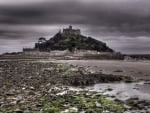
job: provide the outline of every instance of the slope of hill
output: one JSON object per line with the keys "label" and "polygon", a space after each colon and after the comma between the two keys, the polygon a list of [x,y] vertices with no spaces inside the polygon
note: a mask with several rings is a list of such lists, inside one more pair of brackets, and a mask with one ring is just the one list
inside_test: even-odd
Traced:
{"label": "slope of hill", "polygon": [[81,50],[93,50],[101,52],[112,52],[114,51],[105,44],[107,43],[104,43],[93,38],[84,36],[80,34],[76,35],[77,34],[71,34],[67,33],[67,34],[59,32],[60,33],[58,33],[53,37],[46,41],[41,43],[37,43],[35,46],[35,48],[37,48],[41,51],[59,50],[65,50],[67,49],[71,51],[76,50],[74,49]]}

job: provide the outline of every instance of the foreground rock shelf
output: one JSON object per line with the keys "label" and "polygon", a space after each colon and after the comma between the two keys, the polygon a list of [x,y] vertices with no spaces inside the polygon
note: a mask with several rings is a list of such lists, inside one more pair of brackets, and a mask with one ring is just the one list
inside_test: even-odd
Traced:
{"label": "foreground rock shelf", "polygon": [[[95,72],[91,71],[88,67],[81,67],[75,66],[68,64],[64,64],[47,62],[29,61],[28,60],[14,61],[8,60],[10,61],[0,61],[0,88],[1,86],[0,93],[0,113],[80,113],[119,113],[123,113],[133,106],[136,106],[133,104],[134,98],[129,101],[112,100],[112,98],[108,96],[104,96],[103,93],[85,91],[83,90],[69,90],[70,86],[79,87],[85,87],[97,83],[104,83],[121,82],[119,81],[126,82],[131,82],[132,80],[130,77],[110,75],[102,74],[104,73]],[[134,111],[140,109],[139,105],[138,107],[134,107]],[[136,102],[140,102],[137,99]],[[144,102],[148,104],[150,102]],[[130,106],[128,109],[127,105]]]}

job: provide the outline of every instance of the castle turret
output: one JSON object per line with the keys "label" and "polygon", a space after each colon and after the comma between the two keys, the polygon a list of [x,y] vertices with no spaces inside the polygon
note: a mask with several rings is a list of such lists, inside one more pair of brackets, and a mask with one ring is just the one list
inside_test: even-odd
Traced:
{"label": "castle turret", "polygon": [[69,28],[63,29],[63,34],[70,35],[80,35],[80,29],[73,29],[72,26],[69,26]]}

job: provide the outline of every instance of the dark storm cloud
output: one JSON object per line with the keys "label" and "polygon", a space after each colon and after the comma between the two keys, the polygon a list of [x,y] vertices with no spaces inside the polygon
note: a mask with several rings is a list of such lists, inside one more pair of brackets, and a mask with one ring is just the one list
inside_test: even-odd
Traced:
{"label": "dark storm cloud", "polygon": [[[74,2],[70,1],[70,2],[66,1],[58,2],[46,2],[21,6],[9,6],[1,7],[0,10],[0,23],[7,24],[60,24],[79,24],[88,25],[92,27],[92,28],[95,27],[96,29],[101,26],[105,26],[104,32],[106,31],[110,32],[114,30],[115,30],[122,33],[136,34],[136,32],[140,32],[144,34],[148,33],[149,35],[150,29],[150,13],[146,11],[148,10],[148,6],[144,8],[145,3],[144,5],[143,1],[138,3],[142,3],[141,6],[139,4],[135,3],[135,5],[131,4],[130,6],[130,2],[124,3],[113,3],[109,3],[103,2],[99,2],[96,4],[95,2],[86,4],[84,4],[85,1],[81,3],[82,2]],[[150,3],[150,2],[147,1],[147,3]],[[144,9],[147,8],[147,10]]]}
{"label": "dark storm cloud", "polygon": [[110,32],[114,31],[126,34],[127,35],[136,35],[137,31],[141,35],[149,35],[150,31],[150,12],[146,11],[150,9],[147,4],[150,3],[149,1],[145,1],[145,5],[143,1],[132,4],[132,2],[126,1],[128,2],[111,3],[107,3],[102,1],[100,2],[95,2],[91,3],[91,2],[84,4],[85,0],[81,2],[78,1],[76,2],[65,0],[65,1],[54,2],[50,2],[46,1],[46,2],[21,6],[8,6],[0,7],[0,23],[5,24],[30,24],[46,24],[44,25],[51,24],[70,24],[89,25],[92,29],[94,28],[100,30],[99,27],[106,27],[100,32]]}
{"label": "dark storm cloud", "polygon": [[17,30],[14,26],[13,29],[8,27],[7,29],[1,29],[0,27],[0,39],[4,39],[8,40],[6,39],[17,40],[21,39],[26,40],[31,40],[32,39],[43,35],[44,37],[46,34],[46,30],[43,34],[42,30],[41,32],[33,30],[28,28],[30,30],[28,30],[25,28],[22,29],[22,28],[19,29],[18,27]]}
{"label": "dark storm cloud", "polygon": [[12,31],[0,30],[0,35],[1,39],[10,39],[11,36],[11,39],[15,39],[16,40],[17,39],[24,38],[25,35],[26,37],[31,35],[29,35],[30,33],[29,32],[21,31]]}
{"label": "dark storm cloud", "polygon": [[[137,38],[141,36],[146,37],[146,41],[150,36],[150,0],[133,0],[135,1],[127,0],[70,0],[27,0],[23,2],[16,0],[11,0],[8,2],[5,0],[0,0],[0,39],[19,39],[26,40],[30,38],[42,36],[47,36],[52,35],[56,29],[63,28],[59,26],[62,26],[71,24],[77,26],[83,30],[85,34],[92,35],[98,37],[105,36],[101,38],[109,42],[113,40],[121,40],[122,44],[124,39],[129,37],[132,38]],[[54,28],[47,29],[40,26],[50,26]],[[111,36],[109,38],[106,36]],[[136,42],[131,43],[137,43]],[[141,42],[144,43],[146,42]],[[127,46],[129,45],[124,45]],[[145,47],[140,47],[143,48]]]}

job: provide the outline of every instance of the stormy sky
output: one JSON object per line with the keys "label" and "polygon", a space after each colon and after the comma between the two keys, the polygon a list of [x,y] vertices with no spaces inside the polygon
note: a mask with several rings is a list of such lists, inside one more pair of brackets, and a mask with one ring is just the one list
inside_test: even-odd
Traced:
{"label": "stormy sky", "polygon": [[0,53],[16,51],[22,51],[22,47],[33,47],[38,38],[42,36],[46,37],[48,39],[51,37],[61,29],[65,28],[71,25],[76,28],[80,28],[83,35],[91,36],[99,40],[106,42],[108,46],[109,46],[115,50],[124,53],[150,53],[150,0],[0,0]]}

